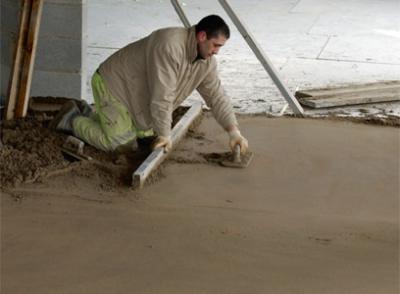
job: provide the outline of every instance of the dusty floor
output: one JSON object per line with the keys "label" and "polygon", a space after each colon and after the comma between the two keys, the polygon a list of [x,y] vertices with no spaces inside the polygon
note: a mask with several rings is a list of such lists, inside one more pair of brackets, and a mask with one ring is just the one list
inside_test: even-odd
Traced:
{"label": "dusty floor", "polygon": [[197,131],[185,139],[162,170],[164,177],[142,191],[133,191],[115,184],[116,175],[89,165],[82,165],[67,174],[44,180],[40,183],[19,185],[3,189],[1,215],[2,293],[274,293],[398,293],[399,201],[399,128],[374,126],[338,121],[323,121],[289,118],[241,117],[241,125],[256,155],[248,169],[229,169],[206,162],[203,155],[212,152],[225,152],[227,137],[212,119],[205,119]]}

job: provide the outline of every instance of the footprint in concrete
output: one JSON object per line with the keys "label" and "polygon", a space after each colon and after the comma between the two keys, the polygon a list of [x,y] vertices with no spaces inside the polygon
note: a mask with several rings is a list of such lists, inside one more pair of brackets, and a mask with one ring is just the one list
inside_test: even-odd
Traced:
{"label": "footprint in concrete", "polygon": [[195,153],[190,150],[179,150],[179,152],[174,153],[170,156],[169,160],[179,163],[186,164],[202,164],[207,163],[207,162],[201,154]]}
{"label": "footprint in concrete", "polygon": [[320,244],[325,245],[329,245],[332,241],[332,239],[326,238],[310,237],[307,239],[312,240]]}
{"label": "footprint in concrete", "polygon": [[253,157],[253,153],[252,152],[248,152],[245,154],[240,156],[237,162],[234,159],[234,155],[230,152],[225,152],[223,153],[213,153],[203,154],[204,157],[208,162],[226,167],[233,168],[245,168],[249,166]]}
{"label": "footprint in concrete", "polygon": [[205,153],[201,154],[205,159],[207,162],[215,164],[221,164],[221,162],[227,161],[231,161],[232,159],[232,153],[230,152],[224,152],[222,153]]}

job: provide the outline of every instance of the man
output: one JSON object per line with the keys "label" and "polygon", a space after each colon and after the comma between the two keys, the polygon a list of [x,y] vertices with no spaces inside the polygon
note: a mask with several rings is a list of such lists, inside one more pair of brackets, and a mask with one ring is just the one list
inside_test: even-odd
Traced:
{"label": "man", "polygon": [[190,28],[166,28],[155,31],[148,36],[117,51],[101,64],[92,79],[92,86],[96,112],[88,117],[72,102],[65,106],[53,121],[52,126],[56,129],[72,133],[89,144],[101,150],[112,151],[123,145],[129,144],[137,138],[142,138],[157,135],[152,148],[163,147],[167,152],[171,147],[171,133],[172,113],[196,88],[211,110],[217,121],[229,134],[229,144],[232,151],[238,143],[243,154],[248,147],[248,142],[240,133],[230,99],[223,90],[217,71],[217,63],[214,57],[230,36],[230,31],[223,19],[215,15],[211,15],[204,18],[196,25]]}

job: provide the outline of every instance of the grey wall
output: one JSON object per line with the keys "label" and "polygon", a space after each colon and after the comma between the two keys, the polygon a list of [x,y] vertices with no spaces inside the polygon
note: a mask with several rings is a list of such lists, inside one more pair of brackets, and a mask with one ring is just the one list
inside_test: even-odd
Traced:
{"label": "grey wall", "polygon": [[[86,53],[86,0],[45,0],[43,8],[42,18],[32,84],[31,92],[31,96],[49,96],[58,97],[81,98],[85,92],[86,82],[86,63],[85,59]],[[1,55],[1,96],[4,97],[7,93],[9,73],[12,62],[19,23],[19,16],[21,4],[21,0],[1,0],[1,30],[2,34],[1,45],[2,50]]]}
{"label": "grey wall", "polygon": [[42,20],[37,51],[36,61],[32,84],[31,96],[47,96],[77,98],[81,98],[85,92],[86,80],[86,4],[86,0],[46,0],[43,9]]}
{"label": "grey wall", "polygon": [[14,53],[15,45],[17,39],[19,22],[19,12],[20,8],[21,0],[1,0],[0,7],[0,39],[1,47],[0,56],[1,54],[0,73],[1,77],[0,78],[0,105],[4,104],[7,93],[9,77],[12,65],[12,61]]}

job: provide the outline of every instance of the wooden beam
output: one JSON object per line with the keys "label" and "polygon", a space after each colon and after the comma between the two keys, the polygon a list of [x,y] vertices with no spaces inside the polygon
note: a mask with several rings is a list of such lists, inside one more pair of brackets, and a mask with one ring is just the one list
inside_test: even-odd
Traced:
{"label": "wooden beam", "polygon": [[[139,188],[143,188],[146,180],[151,173],[168,157],[172,150],[166,153],[165,153],[163,148],[158,148],[153,151],[139,167],[134,173],[132,177],[132,185],[135,189]],[[200,115],[202,110],[202,106],[201,102],[197,102],[191,106],[191,107],[179,121],[172,130],[171,138],[172,144],[172,149],[174,149],[179,142],[184,136],[195,119]]]}
{"label": "wooden beam", "polygon": [[313,108],[321,108],[345,106],[374,103],[396,101],[400,101],[400,89],[392,89],[389,91],[370,91],[354,93],[347,93],[339,95],[330,96],[326,96],[319,98],[309,97],[311,98],[303,98],[299,101],[303,104]]}
{"label": "wooden beam", "polygon": [[295,93],[296,98],[313,97],[321,97],[351,93],[371,91],[377,90],[384,91],[395,88],[400,88],[400,81],[388,81],[384,82],[380,82],[361,84],[351,85],[338,87],[324,88],[313,89],[305,90],[300,90]]}
{"label": "wooden beam", "polygon": [[299,100],[301,104],[314,108],[321,108],[345,106],[363,104],[397,101],[400,101],[400,82],[396,81],[389,81],[391,82],[373,83],[359,85],[355,85],[343,87],[320,89],[305,90],[296,92],[296,96]]}
{"label": "wooden beam", "polygon": [[21,74],[23,62],[24,52],[23,48],[24,48],[27,41],[27,37],[29,26],[29,21],[31,6],[31,0],[24,0],[21,12],[18,37],[15,50],[13,63],[8,91],[8,97],[5,116],[6,120],[14,119],[14,114],[16,107]]}
{"label": "wooden beam", "polygon": [[32,2],[30,17],[29,22],[29,28],[27,40],[25,48],[24,57],[18,96],[17,105],[15,111],[15,117],[20,118],[25,117],[27,112],[33,71],[36,53],[38,37],[42,12],[43,4],[43,0],[31,0]]}

